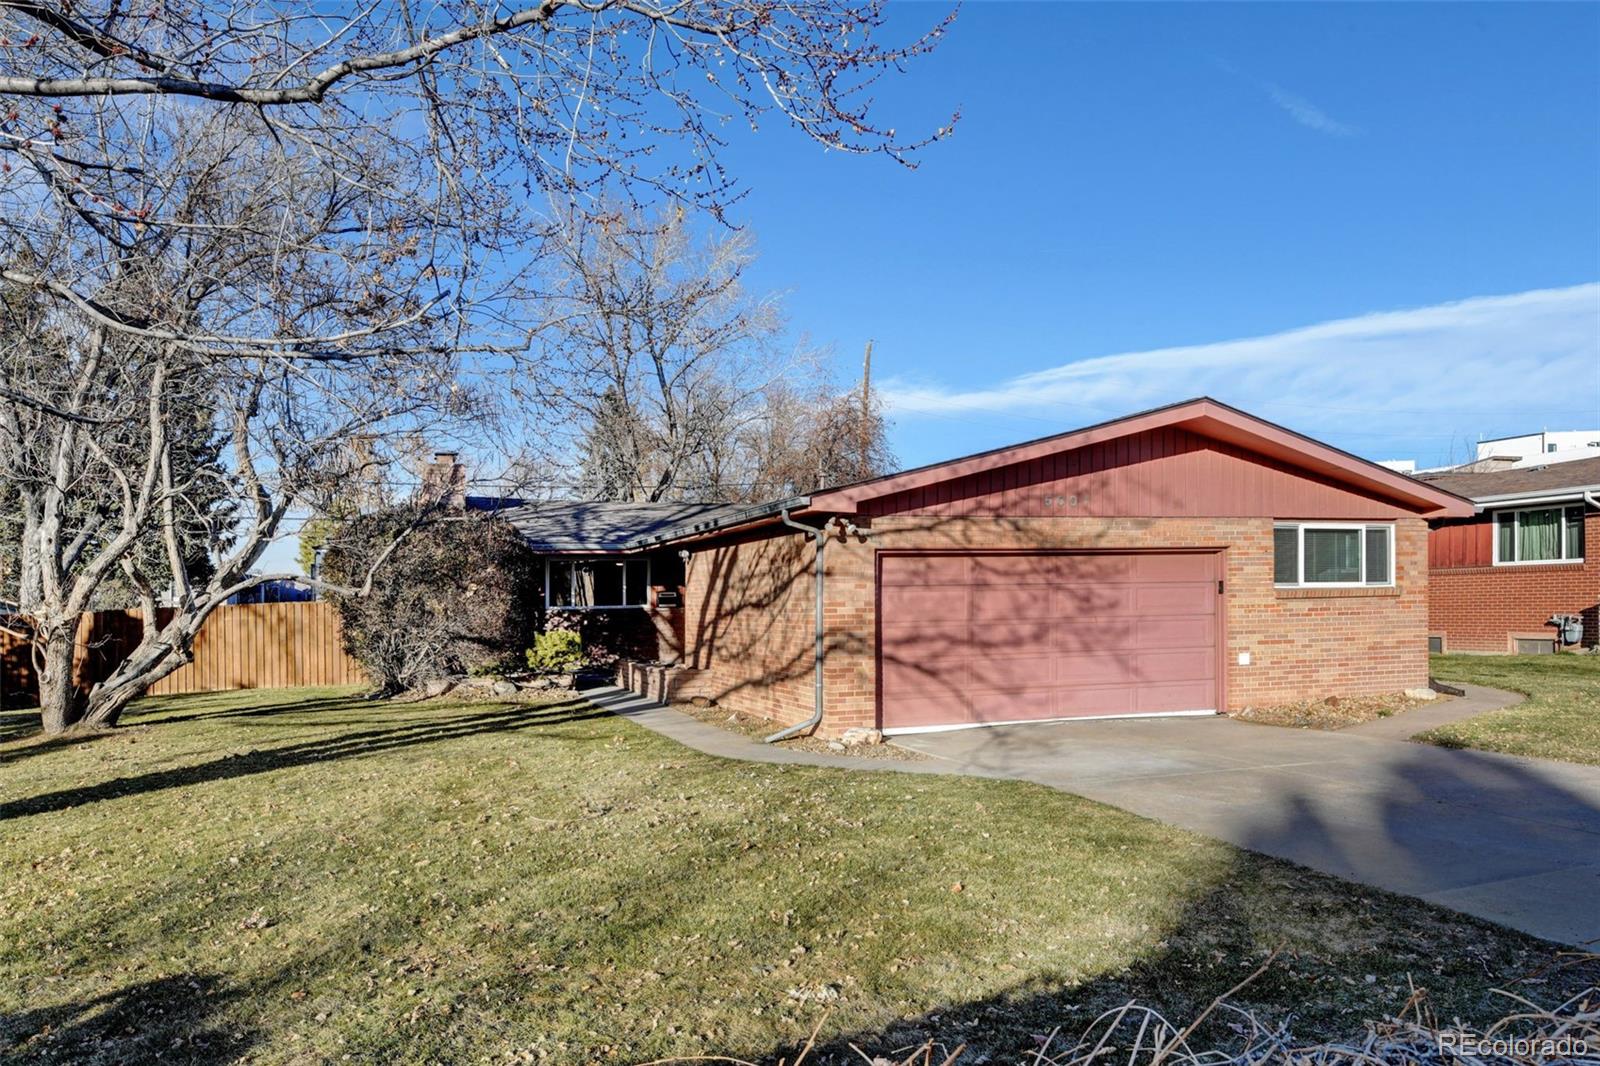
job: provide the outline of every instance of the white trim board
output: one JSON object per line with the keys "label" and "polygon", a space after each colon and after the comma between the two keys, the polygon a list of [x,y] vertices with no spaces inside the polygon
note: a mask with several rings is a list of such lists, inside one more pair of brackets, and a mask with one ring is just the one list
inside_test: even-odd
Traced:
{"label": "white trim board", "polygon": [[890,728],[880,731],[886,736],[932,733],[1012,725],[1045,724],[1080,721],[1210,716],[1215,716],[1219,713],[1214,709],[1164,712],[1144,712],[1097,715],[1082,715],[1032,719],[1027,719]]}

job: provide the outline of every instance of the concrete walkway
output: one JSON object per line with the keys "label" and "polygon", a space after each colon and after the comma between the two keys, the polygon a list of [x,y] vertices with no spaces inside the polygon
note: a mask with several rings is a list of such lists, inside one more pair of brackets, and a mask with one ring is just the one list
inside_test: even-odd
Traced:
{"label": "concrete walkway", "polygon": [[1345,728],[1339,733],[1396,740],[1405,740],[1441,726],[1520,703],[1525,698],[1520,694],[1476,685],[1458,684],[1465,696],[1437,700],[1396,715]]}
{"label": "concrete walkway", "polygon": [[700,751],[754,761],[914,773],[944,772],[1034,781],[1335,875],[1421,898],[1550,939],[1575,944],[1600,940],[1600,768],[1414,744],[1378,736],[1272,728],[1220,718],[1126,719],[999,727],[900,737],[897,742],[934,757],[926,762],[872,761],[771,748],[613,688],[587,693],[594,702]]}

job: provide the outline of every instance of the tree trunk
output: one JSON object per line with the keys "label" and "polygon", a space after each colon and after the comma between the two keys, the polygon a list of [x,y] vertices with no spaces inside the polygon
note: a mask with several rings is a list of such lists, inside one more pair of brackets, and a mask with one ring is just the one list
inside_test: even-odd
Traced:
{"label": "tree trunk", "polygon": [[82,713],[82,699],[73,679],[74,640],[75,626],[64,629],[35,632],[35,642],[42,646],[42,668],[39,673],[38,682],[42,726],[46,734],[60,734],[77,723]]}
{"label": "tree trunk", "polygon": [[169,625],[169,639],[174,633],[185,639],[172,641],[181,645],[179,650],[166,643],[143,643],[103,682],[95,686],[89,693],[79,727],[86,729],[110,728],[116,725],[127,705],[147,692],[151,686],[193,660],[186,630],[172,630]]}

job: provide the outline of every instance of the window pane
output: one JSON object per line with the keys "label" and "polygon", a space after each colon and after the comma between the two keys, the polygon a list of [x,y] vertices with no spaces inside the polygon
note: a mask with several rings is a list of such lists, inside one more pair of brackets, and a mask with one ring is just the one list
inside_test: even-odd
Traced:
{"label": "window pane", "polygon": [[630,560],[625,565],[626,575],[626,605],[647,605],[649,592],[648,563],[643,560]]}
{"label": "window pane", "polygon": [[616,562],[596,561],[585,565],[592,578],[592,598],[588,604],[595,606],[616,606],[623,603],[623,564]]}
{"label": "window pane", "polygon": [[551,561],[549,565],[549,605],[555,607],[573,606],[571,586],[572,567],[570,563]]}
{"label": "window pane", "polygon": [[1365,532],[1366,538],[1365,565],[1365,581],[1369,584],[1386,584],[1390,581],[1389,565],[1389,527],[1368,527]]}
{"label": "window pane", "polygon": [[1561,558],[1561,511],[1557,509],[1521,512],[1517,517],[1519,525],[1519,561],[1543,561]]}
{"label": "window pane", "polygon": [[1508,514],[1504,514],[1497,517],[1498,543],[1497,560],[1503,562],[1515,561],[1514,546],[1515,531],[1514,526],[1514,517]]}
{"label": "window pane", "polygon": [[1306,529],[1304,533],[1305,579],[1306,583],[1355,583],[1361,580],[1360,560],[1362,531],[1358,529]]}
{"label": "window pane", "polygon": [[1274,532],[1275,561],[1274,580],[1276,584],[1298,584],[1298,527],[1289,527],[1275,527]]}
{"label": "window pane", "polygon": [[1584,557],[1584,509],[1580,507],[1568,509],[1566,515],[1566,546],[1565,557],[1569,559],[1580,559]]}

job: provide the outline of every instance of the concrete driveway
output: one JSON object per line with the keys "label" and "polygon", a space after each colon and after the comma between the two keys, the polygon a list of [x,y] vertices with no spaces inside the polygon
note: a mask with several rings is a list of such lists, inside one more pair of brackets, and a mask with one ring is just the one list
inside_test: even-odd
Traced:
{"label": "concrete driveway", "polygon": [[1383,737],[1274,728],[1219,718],[1170,718],[1041,724],[902,736],[896,742],[934,756],[951,771],[1026,779],[1077,794],[1335,875],[1418,897],[1557,941],[1600,941],[1600,769],[1415,744]]}
{"label": "concrete driveway", "polygon": [[1029,780],[1083,796],[1328,873],[1417,897],[1556,941],[1574,944],[1600,942],[1600,768],[1411,744],[1402,738],[1418,730],[1513,702],[1518,697],[1469,685],[1467,699],[1336,733],[1278,728],[1219,718],[1127,719],[1013,726],[895,737],[895,742],[935,757],[924,761],[865,760],[763,744],[608,685],[584,694],[593,703],[707,754],[749,761],[909,774],[950,773]]}

